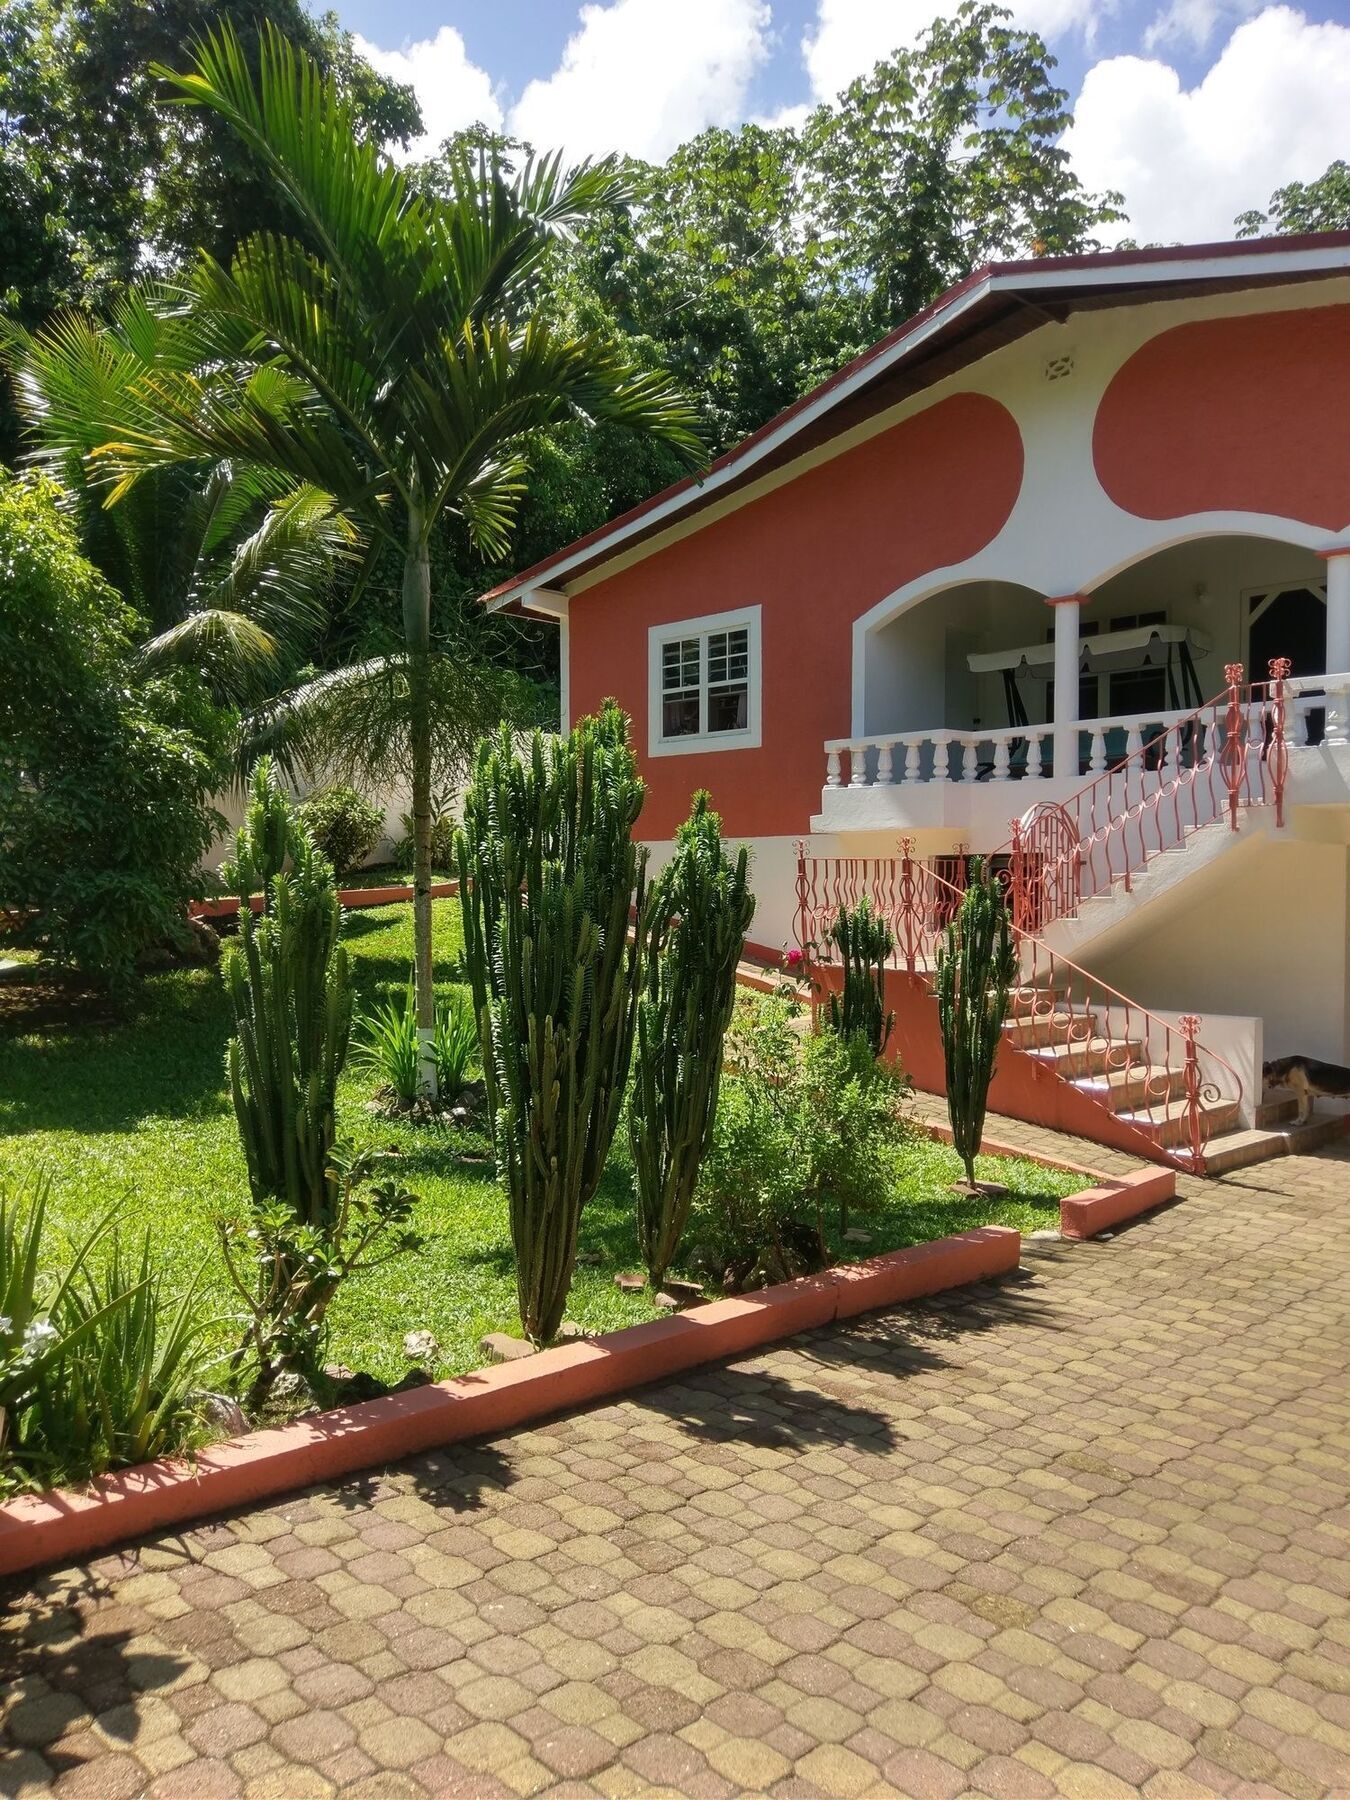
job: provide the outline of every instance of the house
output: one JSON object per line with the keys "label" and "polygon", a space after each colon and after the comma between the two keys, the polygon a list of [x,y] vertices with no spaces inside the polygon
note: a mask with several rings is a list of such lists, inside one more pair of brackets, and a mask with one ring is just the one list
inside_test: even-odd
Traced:
{"label": "house", "polygon": [[642,829],[659,859],[699,786],[709,788],[729,834],[753,845],[757,942],[771,952],[820,930],[838,896],[871,885],[894,897],[921,870],[923,942],[897,948],[897,976],[922,985],[949,882],[960,888],[969,851],[994,855],[1022,894],[1027,1016],[1010,1032],[1040,1090],[1080,1095],[1164,1152],[1272,1122],[1259,1077],[1262,1053],[1350,1062],[1350,232],[997,264],[976,273],[714,463],[491,593],[486,603],[554,617],[561,633],[564,715],[578,716],[612,693],[631,714],[648,793]]}

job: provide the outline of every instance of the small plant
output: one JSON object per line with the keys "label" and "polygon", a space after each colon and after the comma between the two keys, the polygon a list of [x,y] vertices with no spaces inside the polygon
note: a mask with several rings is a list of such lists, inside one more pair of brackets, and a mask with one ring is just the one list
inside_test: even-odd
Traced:
{"label": "small plant", "polygon": [[653,884],[641,929],[645,939],[646,991],[638,1009],[634,1084],[628,1113],[640,1247],[653,1290],[658,1288],[677,1249],[688,1217],[700,1165],[712,1134],[722,1067],[724,1034],[735,1003],[737,968],[756,901],[748,888],[748,852],[742,846],[734,863],[723,852],[720,817],[711,810],[706,792],[697,793],[689,819],[679,829],[674,855]]}
{"label": "small plant", "polygon": [[[411,1110],[422,1097],[420,1081],[420,1044],[417,1031],[413,988],[410,982],[402,1001],[390,1001],[355,1019],[353,1034],[353,1058],[357,1066],[376,1074],[401,1110]],[[437,1093],[442,1104],[453,1101],[467,1084],[479,1048],[478,1029],[469,997],[458,992],[437,1003],[433,1044],[437,1070]]]}
{"label": "small plant", "polygon": [[483,1059],[488,1116],[500,1172],[507,1189],[522,1325],[533,1343],[548,1343],[558,1331],[575,1264],[581,1210],[595,1193],[612,1144],[627,1080],[641,980],[641,943],[628,932],[632,911],[643,914],[645,857],[632,838],[644,796],[623,714],[612,703],[559,740],[535,733],[527,754],[519,754],[509,729],[482,746],[456,846],[465,948]]}
{"label": "small plant", "polygon": [[107,1258],[98,1269],[84,1268],[55,1308],[64,1340],[59,1352],[43,1369],[22,1427],[22,1461],[47,1479],[87,1479],[115,1468],[138,1464],[186,1447],[201,1430],[200,1395],[211,1360],[204,1343],[207,1323],[198,1299],[199,1276],[176,1300],[166,1292],[161,1274],[154,1269],[148,1232],[135,1259],[126,1258],[114,1233]]}
{"label": "small plant", "polygon": [[999,881],[987,874],[979,859],[972,859],[970,880],[960,906],[937,946],[936,990],[953,1145],[962,1160],[970,1188],[976,1188],[974,1163],[981,1141],[989,1091],[1008,1008],[1010,988],[1017,982],[1019,965],[1010,916]]}
{"label": "small plant", "polygon": [[[454,846],[456,823],[452,809],[453,791],[431,794],[430,860],[434,870],[449,873],[455,868],[455,851]],[[411,813],[403,812],[400,817],[402,835],[393,847],[394,860],[402,867],[411,867],[414,856],[414,823]]]}
{"label": "small plant", "polygon": [[910,1090],[904,1074],[893,1064],[877,1060],[863,1035],[842,1036],[831,1030],[822,1030],[804,1043],[801,1074],[803,1127],[801,1136],[809,1143],[810,1185],[820,1213],[827,1201],[835,1206],[839,1234],[847,1232],[852,1214],[870,1214],[881,1206],[896,1181],[897,1155],[907,1132],[898,1112],[901,1100]]}
{"label": "small plant", "polygon": [[840,954],[842,969],[842,992],[829,997],[829,1016],[832,1029],[841,1036],[859,1035],[867,1042],[874,1058],[881,1057],[894,1025],[894,1015],[885,1006],[885,965],[894,947],[894,937],[887,922],[875,910],[865,895],[852,910],[841,905],[828,935]]}
{"label": "small plant", "polygon": [[350,786],[335,783],[308,796],[299,808],[299,822],[318,850],[332,866],[339,882],[364,864],[376,848],[383,830],[384,818],[383,811]]}
{"label": "small plant", "polygon": [[[135,1264],[126,1263],[109,1213],[77,1244],[54,1253],[45,1246],[48,1188],[45,1182],[24,1186],[0,1179],[0,1452],[27,1477],[50,1482],[77,1480],[179,1449],[189,1442],[200,1423],[193,1397],[205,1373],[204,1329],[193,1286],[177,1303],[167,1296],[152,1265],[147,1239]],[[54,1261],[63,1267],[59,1279],[42,1273]],[[109,1255],[96,1265],[96,1251],[110,1239]]]}
{"label": "small plant", "polygon": [[394,1175],[376,1178],[389,1153],[334,1147],[329,1171],[335,1200],[322,1223],[302,1223],[286,1205],[274,1202],[255,1207],[248,1222],[221,1222],[218,1227],[227,1273],[246,1307],[244,1340],[232,1359],[236,1377],[250,1359],[254,1369],[247,1402],[254,1410],[263,1404],[280,1374],[293,1371],[313,1384],[321,1367],[328,1312],[345,1279],[359,1270],[370,1270],[419,1247],[421,1240],[410,1224],[418,1198]]}

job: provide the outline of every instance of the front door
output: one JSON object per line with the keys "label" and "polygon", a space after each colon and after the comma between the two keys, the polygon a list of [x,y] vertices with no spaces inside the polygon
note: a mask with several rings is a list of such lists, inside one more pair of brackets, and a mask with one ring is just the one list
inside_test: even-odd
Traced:
{"label": "front door", "polygon": [[[1319,586],[1303,585],[1248,593],[1249,677],[1254,683],[1268,680],[1270,662],[1277,657],[1289,657],[1294,677],[1326,673],[1326,594]],[[1324,728],[1324,711],[1320,709],[1308,713],[1308,743],[1320,742]]]}

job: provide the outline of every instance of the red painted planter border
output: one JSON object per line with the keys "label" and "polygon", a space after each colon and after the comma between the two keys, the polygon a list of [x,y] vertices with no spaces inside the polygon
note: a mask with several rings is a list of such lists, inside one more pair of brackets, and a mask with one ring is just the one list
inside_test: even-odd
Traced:
{"label": "red painted planter border", "polygon": [[[1074,1240],[1085,1240],[1176,1198],[1176,1170],[1145,1164],[1120,1177],[1072,1161],[1045,1156],[985,1135],[981,1141],[981,1155],[1017,1157],[1043,1166],[1089,1177],[1095,1185],[1063,1197],[1060,1202],[1060,1227],[1062,1236]],[[935,1120],[918,1122],[929,1137],[949,1144],[952,1140],[951,1125]]]}
{"label": "red painted planter border", "polygon": [[620,1392],[843,1318],[1008,1272],[1020,1263],[1020,1233],[991,1225],[625,1329],[411,1391],[344,1408],[211,1447],[191,1462],[165,1460],[118,1472],[80,1492],[59,1490],[0,1504],[0,1576],[79,1558],[118,1542],[462,1439],[504,1432],[519,1424]]}
{"label": "red painted planter border", "polygon": [[[413,899],[412,885],[399,884],[372,888],[341,889],[338,896],[342,905],[350,910],[380,906]],[[233,897],[218,897],[189,903],[189,916],[209,919],[235,917],[239,910],[239,900]],[[451,897],[458,893],[458,880],[432,884],[430,892],[433,899]],[[262,895],[253,895],[250,900],[251,911],[260,912],[263,904]]]}

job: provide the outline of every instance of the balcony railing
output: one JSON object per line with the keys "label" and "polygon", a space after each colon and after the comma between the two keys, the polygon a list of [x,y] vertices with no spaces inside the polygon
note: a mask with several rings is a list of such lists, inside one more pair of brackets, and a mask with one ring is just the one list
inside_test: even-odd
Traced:
{"label": "balcony railing", "polygon": [[[1052,774],[1053,726],[1048,724],[987,731],[944,728],[828,741],[825,745],[827,789],[1049,779]],[[1170,767],[1192,766],[1188,758],[1206,753],[1203,741],[1185,729],[1196,716],[1190,709],[1079,721],[1080,766],[1069,772],[1072,779],[1103,774],[1123,763],[1165,772]],[[1350,684],[1350,676],[1312,676],[1288,682],[1287,742],[1293,749],[1319,741],[1330,693]],[[1264,697],[1249,701],[1245,722],[1247,741],[1259,748],[1266,730]]]}

